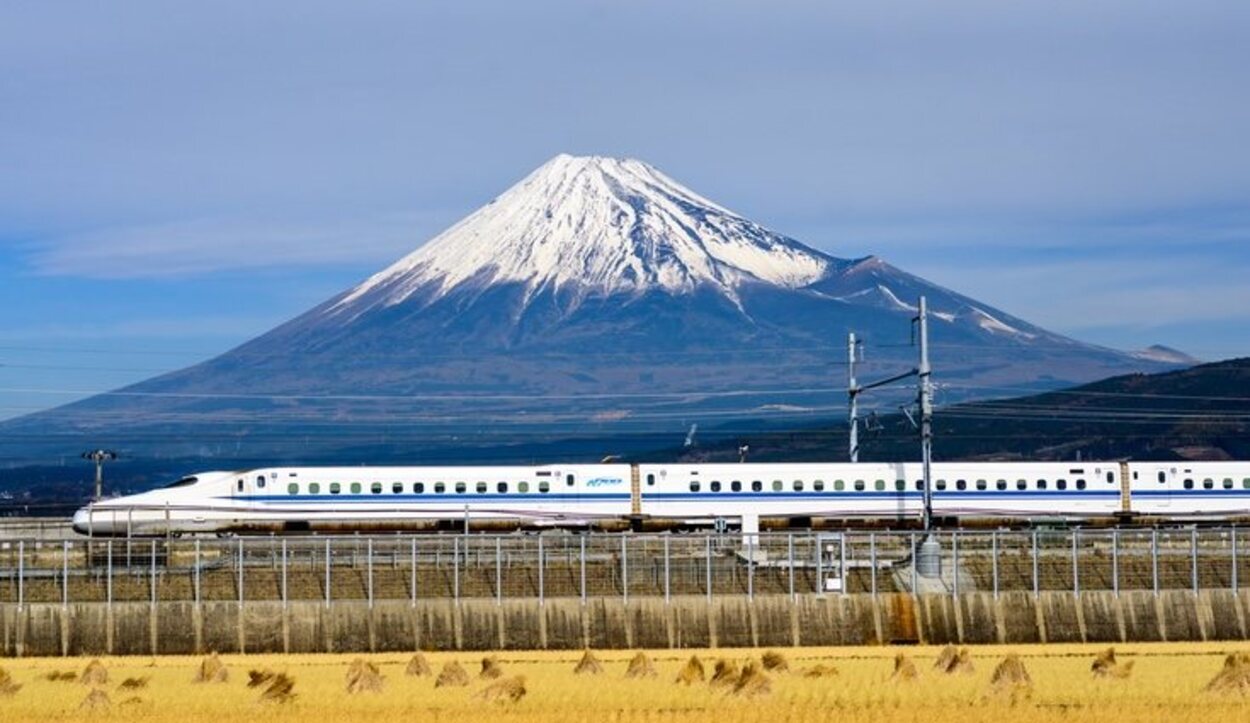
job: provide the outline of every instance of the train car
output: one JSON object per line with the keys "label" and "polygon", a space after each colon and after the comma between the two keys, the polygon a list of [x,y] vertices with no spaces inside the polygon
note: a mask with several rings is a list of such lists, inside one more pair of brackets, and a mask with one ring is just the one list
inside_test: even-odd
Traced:
{"label": "train car", "polygon": [[1133,512],[1142,516],[1173,519],[1238,518],[1250,515],[1250,462],[1134,462],[1125,464],[1128,475],[1128,491]]}

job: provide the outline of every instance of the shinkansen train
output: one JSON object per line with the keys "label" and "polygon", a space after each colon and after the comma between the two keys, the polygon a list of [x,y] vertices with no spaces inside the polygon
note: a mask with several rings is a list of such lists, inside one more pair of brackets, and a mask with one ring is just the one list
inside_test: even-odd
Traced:
{"label": "shinkansen train", "polygon": [[[722,522],[744,529],[862,523],[904,526],[916,523],[923,511],[922,467],[917,463],[740,464],[622,464],[454,467],[282,467],[199,473],[150,492],[96,501],[74,514],[74,530],[87,535],[171,535],[209,533],[454,529],[462,527],[692,527]],[[953,462],[932,464],[932,513],[945,524],[1002,524],[1057,519],[1081,522],[1174,519],[1185,520],[1250,518],[1250,462]]]}

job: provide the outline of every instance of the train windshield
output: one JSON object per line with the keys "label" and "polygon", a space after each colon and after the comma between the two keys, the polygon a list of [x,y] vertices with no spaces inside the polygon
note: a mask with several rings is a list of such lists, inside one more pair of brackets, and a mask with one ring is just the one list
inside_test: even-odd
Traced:
{"label": "train windshield", "polygon": [[166,486],[165,489],[166,489],[190,486],[196,483],[198,478],[194,476],[189,477],[185,477],[174,482]]}

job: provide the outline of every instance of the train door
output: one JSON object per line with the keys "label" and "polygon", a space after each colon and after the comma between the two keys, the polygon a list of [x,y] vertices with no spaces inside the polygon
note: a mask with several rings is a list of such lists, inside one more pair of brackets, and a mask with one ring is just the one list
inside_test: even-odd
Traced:
{"label": "train door", "polygon": [[1155,496],[1160,507],[1169,508],[1173,497],[1173,485],[1175,482],[1176,472],[1175,468],[1167,468],[1160,466],[1154,470],[1154,480],[1151,482],[1157,491]]}

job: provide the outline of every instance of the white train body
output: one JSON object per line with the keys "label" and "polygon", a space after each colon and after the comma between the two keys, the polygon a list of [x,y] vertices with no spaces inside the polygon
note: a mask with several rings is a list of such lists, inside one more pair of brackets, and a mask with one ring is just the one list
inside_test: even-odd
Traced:
{"label": "white train body", "polygon": [[[138,535],[244,531],[419,529],[439,525],[590,526],[649,521],[667,524],[708,524],[718,519],[752,528],[761,521],[807,524],[812,519],[912,524],[923,513],[922,467],[917,463],[717,464],[643,464],[446,467],[276,467],[233,472],[205,472],[153,491],[95,502],[74,515],[75,530],[90,535]],[[1124,516],[1166,517],[1182,519],[1250,517],[1250,462],[1060,462],[941,462],[932,464],[934,516],[950,520],[1111,519]]]}

